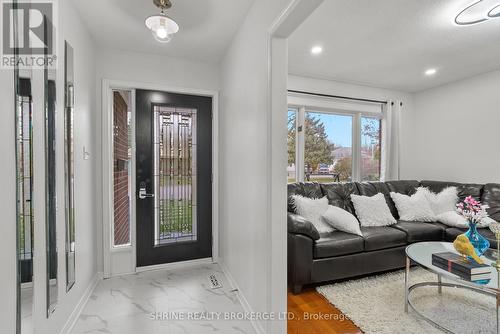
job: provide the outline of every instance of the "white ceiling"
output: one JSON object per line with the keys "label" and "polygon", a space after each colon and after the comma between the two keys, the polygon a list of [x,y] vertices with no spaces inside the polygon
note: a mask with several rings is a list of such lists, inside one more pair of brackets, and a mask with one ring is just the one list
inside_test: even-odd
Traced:
{"label": "white ceiling", "polygon": [[[409,92],[416,92],[489,71],[500,68],[500,18],[472,26],[461,27],[452,23],[457,13],[472,2],[469,0],[325,0],[323,4],[293,33],[289,40],[289,70],[290,74],[349,82]],[[311,55],[310,50],[313,45],[323,45],[324,52],[318,56]],[[429,68],[438,68],[438,73],[432,77],[426,77],[423,72]]]}
{"label": "white ceiling", "polygon": [[150,15],[159,13],[159,9],[154,5],[152,0],[72,0],[90,32],[98,45],[121,50],[158,54],[216,63],[221,60],[226,50],[254,0],[172,0],[173,6],[166,14],[173,18],[180,26],[180,30],[169,44],[158,43],[144,24],[145,18]]}

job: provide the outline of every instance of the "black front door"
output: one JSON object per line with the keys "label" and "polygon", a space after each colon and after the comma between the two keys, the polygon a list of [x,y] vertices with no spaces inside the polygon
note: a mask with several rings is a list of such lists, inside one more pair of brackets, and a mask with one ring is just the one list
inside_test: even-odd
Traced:
{"label": "black front door", "polygon": [[154,91],[136,90],[136,144],[137,248],[137,267],[212,257],[212,98],[208,97]]}

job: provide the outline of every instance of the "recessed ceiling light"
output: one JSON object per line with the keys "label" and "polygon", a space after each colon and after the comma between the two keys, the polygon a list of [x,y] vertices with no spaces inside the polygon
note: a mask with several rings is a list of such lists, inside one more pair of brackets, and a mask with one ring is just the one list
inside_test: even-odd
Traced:
{"label": "recessed ceiling light", "polygon": [[321,54],[323,52],[323,48],[320,46],[315,46],[311,49],[311,53],[315,55]]}
{"label": "recessed ceiling light", "polygon": [[437,73],[437,69],[433,68],[426,70],[425,73],[426,76],[432,76],[436,74]]}

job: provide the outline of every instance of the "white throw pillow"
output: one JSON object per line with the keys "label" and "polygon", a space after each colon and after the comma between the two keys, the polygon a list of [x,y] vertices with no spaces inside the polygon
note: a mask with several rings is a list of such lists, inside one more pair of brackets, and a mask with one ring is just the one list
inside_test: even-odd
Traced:
{"label": "white throw pillow", "polygon": [[297,214],[309,221],[315,226],[319,233],[325,233],[332,232],[334,229],[328,224],[323,221],[321,217],[328,209],[329,205],[327,197],[325,197],[318,199],[313,199],[305,197],[298,195],[291,195],[292,202],[295,207]]}
{"label": "white throw pillow", "polygon": [[378,193],[377,195],[370,197],[351,194],[351,199],[354,205],[355,210],[362,227],[388,226],[397,223],[395,219],[392,215],[384,197],[383,193]]}
{"label": "white throw pillow", "polygon": [[[455,211],[449,211],[436,216],[437,221],[451,227],[464,228],[468,228],[469,226],[467,219]],[[487,217],[482,219],[480,223],[477,224],[477,228],[486,228],[496,221],[489,217]]]}
{"label": "white throw pillow", "polygon": [[462,216],[455,211],[448,211],[437,215],[436,220],[439,222],[451,227],[463,228],[467,228],[468,226],[467,220]]}
{"label": "white throw pillow", "polygon": [[424,187],[420,187],[417,189],[417,193],[424,193],[435,216],[448,212],[456,210],[456,205],[459,199],[458,196],[458,191],[456,187],[448,187],[444,189],[438,194],[434,193],[429,189]]}
{"label": "white throw pillow", "polygon": [[327,210],[322,216],[323,220],[334,228],[340,231],[357,235],[362,236],[360,228],[359,223],[356,217],[349,212],[338,207],[330,205]]}
{"label": "white throw pillow", "polygon": [[431,207],[424,192],[421,191],[414,194],[415,195],[410,196],[393,192],[389,193],[394,202],[399,214],[401,220],[406,221],[410,221],[431,222],[435,221],[435,216]]}
{"label": "white throw pillow", "polygon": [[478,223],[477,227],[480,228],[486,228],[490,226],[491,224],[496,222],[495,220],[490,217],[486,217],[482,219],[480,223]]}

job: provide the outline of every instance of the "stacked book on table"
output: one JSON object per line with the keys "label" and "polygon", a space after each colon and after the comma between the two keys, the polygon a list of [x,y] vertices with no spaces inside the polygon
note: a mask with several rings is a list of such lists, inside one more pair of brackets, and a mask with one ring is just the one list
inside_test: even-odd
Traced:
{"label": "stacked book on table", "polygon": [[465,258],[458,254],[450,252],[445,252],[443,253],[438,253],[432,254],[432,263],[433,265],[472,282],[487,280],[491,279],[491,266],[484,264],[480,264],[471,259]]}

